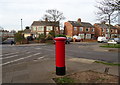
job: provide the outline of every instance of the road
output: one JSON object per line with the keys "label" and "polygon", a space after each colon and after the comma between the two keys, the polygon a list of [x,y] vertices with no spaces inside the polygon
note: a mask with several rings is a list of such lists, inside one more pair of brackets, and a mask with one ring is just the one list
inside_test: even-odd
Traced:
{"label": "road", "polygon": [[[0,66],[2,66],[2,82],[5,83],[18,83],[23,82],[23,83],[27,82],[31,83],[42,82],[44,83],[47,79],[48,81],[46,82],[53,82],[49,81],[49,80],[54,77],[50,77],[53,73],[50,72],[54,72],[55,66],[55,45],[51,45],[41,44],[36,45],[32,44],[34,45],[12,45],[14,46],[8,45],[3,45],[1,51],[2,49],[2,53],[0,56],[0,62],[2,59],[2,63],[0,63]],[[66,47],[66,58],[85,58],[90,59],[101,60],[109,62],[117,62],[118,60],[118,52],[109,52],[102,48],[99,48],[99,44],[97,43],[80,43],[76,44],[71,43],[73,44],[67,44]],[[69,63],[71,65],[67,66],[70,73],[70,71],[74,72],[73,71],[72,69],[71,71],[69,66],[73,66],[72,68],[74,69],[78,69],[77,68],[72,65],[78,65],[81,69],[85,66],[86,68],[90,68],[92,69],[94,67],[101,68],[101,70],[105,68],[102,66],[99,67],[95,65],[90,66],[89,64],[80,63],[76,64],[78,63],[73,64],[71,60]],[[46,76],[47,74],[47,78]],[[1,78],[0,80],[1,82]]]}
{"label": "road", "polygon": [[[0,64],[4,66],[7,65],[12,64],[25,62],[30,61],[41,59],[42,60],[44,58],[55,58],[55,45],[46,45],[42,44],[44,45],[22,45],[18,46],[4,45],[2,47],[2,54],[0,59],[2,59],[2,64]],[[98,52],[99,47],[96,47],[98,43],[82,43],[78,44],[67,44],[66,47],[66,57],[83,58],[89,59],[100,60],[110,62],[118,62],[118,53],[116,52],[112,52],[104,51],[104,49],[102,49],[99,51]]]}

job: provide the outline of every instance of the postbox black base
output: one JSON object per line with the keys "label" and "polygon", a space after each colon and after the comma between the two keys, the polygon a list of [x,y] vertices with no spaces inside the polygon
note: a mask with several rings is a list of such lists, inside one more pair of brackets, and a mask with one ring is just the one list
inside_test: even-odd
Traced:
{"label": "postbox black base", "polygon": [[61,76],[66,74],[66,72],[65,67],[56,67],[56,75],[60,75]]}

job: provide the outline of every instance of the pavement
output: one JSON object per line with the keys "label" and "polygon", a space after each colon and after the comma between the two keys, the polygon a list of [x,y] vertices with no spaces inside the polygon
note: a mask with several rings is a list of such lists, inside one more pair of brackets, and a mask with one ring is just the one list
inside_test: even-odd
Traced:
{"label": "pavement", "polygon": [[[107,43],[98,43],[98,42],[72,42],[72,44],[78,44],[79,45],[79,44],[83,44],[83,46],[80,46],[80,47],[87,47],[90,48],[91,50],[94,50],[94,51],[103,51],[104,53],[105,51],[110,51],[110,52],[120,52],[120,49],[119,48],[104,48],[104,47],[99,47]],[[91,44],[91,46],[90,47],[89,46],[84,46],[84,44],[87,45],[87,44],[90,45]],[[97,43],[96,45],[94,45],[95,43]],[[93,44],[93,45],[92,45]],[[92,49],[91,48],[92,48]]]}
{"label": "pavement", "polygon": [[[20,63],[16,65],[12,64],[12,67],[12,69],[10,65],[7,66],[8,69],[10,67],[11,69],[9,70],[5,69],[5,67],[3,68],[6,73],[8,72],[6,71],[9,71],[8,74],[5,74],[2,75],[7,77],[3,78],[3,83],[56,83],[53,80],[53,78],[60,77],[56,75],[55,70],[56,70],[55,63],[55,59],[51,58],[50,58],[45,59],[47,58],[43,59],[42,61],[38,60],[34,60],[34,62],[28,62]],[[104,73],[106,67],[109,67],[109,70],[108,74],[116,75],[119,76],[118,67],[116,66],[111,66],[95,63],[93,62],[96,60],[94,60],[79,58],[67,57],[66,55],[66,75],[70,75],[70,74],[78,72],[83,71],[91,70],[99,72]]]}

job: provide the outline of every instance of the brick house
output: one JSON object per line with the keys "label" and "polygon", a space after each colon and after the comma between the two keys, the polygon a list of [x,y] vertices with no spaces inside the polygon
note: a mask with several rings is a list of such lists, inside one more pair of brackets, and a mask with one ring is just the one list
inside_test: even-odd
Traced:
{"label": "brick house", "polygon": [[118,29],[118,37],[120,37],[120,24],[118,24],[114,26]]}
{"label": "brick house", "polygon": [[36,37],[40,34],[42,34],[47,35],[50,31],[54,30],[55,32],[55,34],[59,34],[60,33],[59,22],[48,21],[47,19],[44,21],[34,21],[31,26],[31,31],[35,36]]}
{"label": "brick house", "polygon": [[[108,24],[104,24],[106,23],[104,22],[100,23],[96,23],[94,24],[95,30],[95,35],[96,37],[101,36],[107,37],[108,39],[109,35],[109,25]],[[118,30],[115,26],[111,25],[110,26],[111,31],[110,29],[111,37],[119,35],[118,34]]]}
{"label": "brick house", "polygon": [[69,21],[64,23],[65,36],[66,35],[70,37],[73,37],[75,35],[79,36],[83,39],[93,39],[95,34],[95,29],[93,25],[87,22],[81,22],[81,21],[80,17],[77,21]]}

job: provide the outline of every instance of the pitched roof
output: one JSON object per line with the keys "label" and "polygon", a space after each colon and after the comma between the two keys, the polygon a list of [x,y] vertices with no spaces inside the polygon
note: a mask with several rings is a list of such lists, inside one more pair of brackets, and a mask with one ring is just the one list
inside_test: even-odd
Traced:
{"label": "pitched roof", "polygon": [[93,25],[87,22],[83,22],[73,21],[67,21],[70,23],[75,27],[81,26],[82,27],[95,27]]}
{"label": "pitched roof", "polygon": [[106,24],[94,23],[100,26],[98,27],[104,28],[108,28],[108,26]]}
{"label": "pitched roof", "polygon": [[31,30],[30,29],[26,29],[22,32],[25,33],[31,33]]}
{"label": "pitched roof", "polygon": [[[109,28],[109,24],[107,24],[97,23],[96,24],[100,26],[98,27],[105,28]],[[118,29],[112,25],[110,25],[110,28],[113,29]]]}
{"label": "pitched roof", "polygon": [[34,21],[31,26],[59,26],[59,22],[46,21]]}

